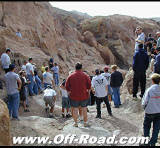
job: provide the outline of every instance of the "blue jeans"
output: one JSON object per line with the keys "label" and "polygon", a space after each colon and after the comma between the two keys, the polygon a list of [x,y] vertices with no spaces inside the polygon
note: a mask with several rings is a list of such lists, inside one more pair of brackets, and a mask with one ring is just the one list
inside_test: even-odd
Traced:
{"label": "blue jeans", "polygon": [[29,94],[32,95],[34,94],[33,89],[34,83],[33,76],[31,75],[27,75],[28,80],[29,78],[30,83],[28,85]]}
{"label": "blue jeans", "polygon": [[113,95],[113,99],[115,107],[119,107],[120,103],[121,105],[120,96],[120,87],[112,87]]}
{"label": "blue jeans", "polygon": [[36,82],[34,82],[33,89],[34,94],[38,95],[38,87]]}
{"label": "blue jeans", "polygon": [[51,84],[45,83],[44,84],[44,89],[46,89],[48,85],[53,86]]}
{"label": "blue jeans", "polygon": [[55,85],[58,86],[59,84],[59,74],[58,73],[54,73],[54,77]]}
{"label": "blue jeans", "polygon": [[29,87],[25,86],[25,91],[26,101],[26,105],[29,105],[28,94],[28,88]]}
{"label": "blue jeans", "polygon": [[152,137],[150,139],[149,143],[151,146],[155,146],[155,145],[157,142],[159,132],[160,128],[160,113],[156,114],[145,114],[143,126],[144,133],[144,137],[148,137],[150,136],[150,132],[151,124],[153,121],[153,126]]}
{"label": "blue jeans", "polygon": [[8,105],[9,113],[10,117],[17,118],[18,118],[18,112],[20,101],[20,97],[19,93],[16,93],[12,95],[8,95]]}
{"label": "blue jeans", "polygon": [[37,76],[39,75],[35,76],[35,80],[39,89],[42,91],[43,90],[42,87],[40,78]]}

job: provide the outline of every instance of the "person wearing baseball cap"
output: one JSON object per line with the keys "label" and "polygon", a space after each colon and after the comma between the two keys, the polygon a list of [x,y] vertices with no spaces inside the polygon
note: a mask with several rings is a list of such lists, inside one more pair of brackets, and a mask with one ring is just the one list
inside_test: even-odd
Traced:
{"label": "person wearing baseball cap", "polygon": [[7,92],[8,98],[8,105],[9,113],[10,117],[11,117],[16,120],[19,120],[18,113],[19,106],[20,100],[19,90],[21,89],[21,85],[22,83],[18,74],[15,73],[15,66],[14,64],[10,64],[9,67],[9,72],[5,74],[4,78],[5,80]]}
{"label": "person wearing baseball cap", "polygon": [[139,48],[138,45],[140,44],[144,44],[145,40],[145,34],[141,31],[144,31],[141,29],[143,28],[139,26],[138,28],[137,26],[135,33],[137,34],[137,38],[135,40],[135,50],[136,52]]}
{"label": "person wearing baseball cap", "polygon": [[2,67],[5,72],[5,73],[9,72],[9,66],[11,63],[11,61],[9,55],[11,53],[11,49],[9,48],[7,48],[5,54],[4,52],[1,56],[1,61]]}

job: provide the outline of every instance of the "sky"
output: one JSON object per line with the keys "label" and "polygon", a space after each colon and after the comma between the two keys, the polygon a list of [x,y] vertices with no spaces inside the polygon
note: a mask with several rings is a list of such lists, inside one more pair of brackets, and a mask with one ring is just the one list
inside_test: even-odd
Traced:
{"label": "sky", "polygon": [[72,2],[74,1],[62,2],[57,2],[51,1],[53,2],[50,2],[53,7],[56,7],[65,10],[70,11],[74,10],[89,14],[89,15],[94,16],[106,16],[116,14],[126,15],[130,16],[134,16],[140,18],[147,18],[156,17],[160,17],[160,2],[124,2],[126,1],[118,2],[96,2],[82,2],[78,1]]}

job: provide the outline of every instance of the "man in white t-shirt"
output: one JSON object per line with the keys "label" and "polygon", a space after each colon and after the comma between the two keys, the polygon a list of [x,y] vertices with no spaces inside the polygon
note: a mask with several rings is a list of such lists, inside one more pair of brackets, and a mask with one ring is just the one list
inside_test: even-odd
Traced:
{"label": "man in white t-shirt", "polygon": [[48,104],[51,108],[50,109],[49,117],[52,118],[53,117],[53,113],[56,99],[56,94],[55,89],[54,91],[50,85],[48,85],[46,89],[44,91],[44,97],[43,98],[45,102],[46,108],[45,107],[46,113],[49,109]]}
{"label": "man in white t-shirt", "polygon": [[33,96],[34,94],[33,87],[35,82],[34,77],[34,71],[32,63],[32,58],[29,58],[29,60],[27,64],[26,65],[26,69],[27,77],[30,82],[28,85],[28,88],[30,96]]}
{"label": "man in white t-shirt", "polygon": [[45,72],[43,74],[43,80],[44,88],[47,88],[48,85],[52,86],[54,88],[53,74],[51,73],[50,72],[49,68],[47,65],[45,68]]}
{"label": "man in white t-shirt", "polygon": [[107,85],[109,84],[106,79],[105,77],[100,74],[100,70],[98,69],[97,68],[95,72],[96,74],[95,78],[94,76],[91,83],[92,85],[92,90],[95,94],[96,100],[97,110],[97,114],[96,118],[101,118],[101,103],[104,101],[107,107],[107,110],[110,116],[112,116],[112,113],[110,105],[108,99],[107,94],[108,90],[108,86]]}
{"label": "man in white t-shirt", "polygon": [[137,27],[135,33],[136,31],[137,37],[135,40],[135,51],[139,50],[139,49],[138,45],[141,44],[145,45],[144,44],[145,40],[145,35],[143,31],[142,33],[142,27]]}
{"label": "man in white t-shirt", "polygon": [[1,60],[1,64],[3,69],[5,72],[5,73],[9,72],[9,66],[11,63],[11,61],[9,55],[11,52],[11,51],[8,47],[6,50],[6,53],[4,53],[1,55],[1,59],[0,60]]}

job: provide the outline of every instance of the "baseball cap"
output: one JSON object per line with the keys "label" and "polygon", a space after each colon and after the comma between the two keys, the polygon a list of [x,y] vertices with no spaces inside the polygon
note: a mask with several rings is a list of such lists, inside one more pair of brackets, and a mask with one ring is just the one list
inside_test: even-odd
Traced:
{"label": "baseball cap", "polygon": [[10,64],[9,67],[9,69],[14,69],[16,67],[15,64]]}
{"label": "baseball cap", "polygon": [[107,67],[106,65],[104,68],[104,71],[109,69],[108,65]]}

